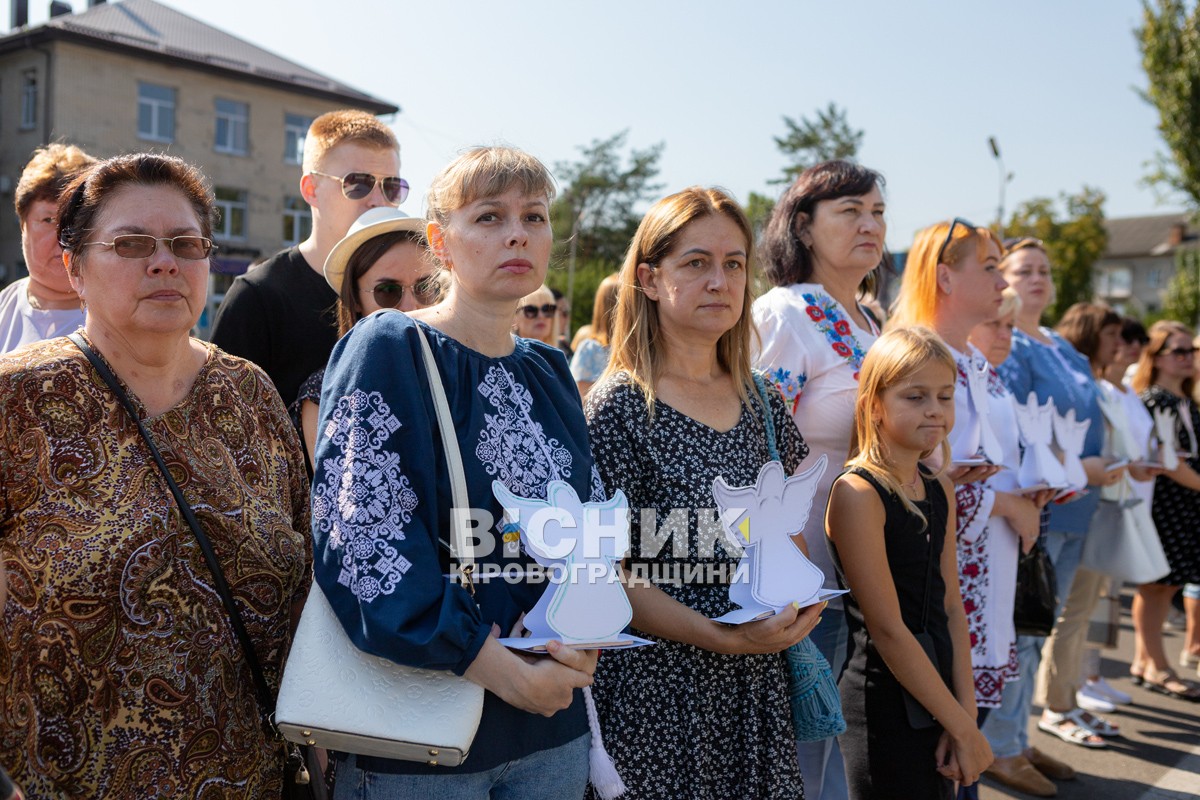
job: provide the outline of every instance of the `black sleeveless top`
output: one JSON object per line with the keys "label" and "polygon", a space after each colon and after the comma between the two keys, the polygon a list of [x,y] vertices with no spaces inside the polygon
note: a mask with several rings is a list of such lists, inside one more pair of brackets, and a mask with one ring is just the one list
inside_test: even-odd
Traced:
{"label": "black sleeveless top", "polygon": [[[903,620],[907,628],[915,634],[922,632],[923,603],[926,595],[926,576],[930,581],[924,627],[933,639],[942,676],[949,687],[953,652],[944,605],[946,587],[940,569],[940,561],[945,542],[945,527],[948,515],[948,500],[940,482],[922,468],[926,499],[914,503],[930,522],[927,526],[904,506],[901,499],[886,489],[866,469],[854,468],[849,471],[867,481],[881,497],[886,515],[884,532],[886,553]],[[898,683],[877,651],[866,628],[862,612],[851,587],[847,585],[842,564],[834,541],[827,540],[840,587],[850,589],[845,605],[850,637],[846,671],[870,678],[873,683]]]}

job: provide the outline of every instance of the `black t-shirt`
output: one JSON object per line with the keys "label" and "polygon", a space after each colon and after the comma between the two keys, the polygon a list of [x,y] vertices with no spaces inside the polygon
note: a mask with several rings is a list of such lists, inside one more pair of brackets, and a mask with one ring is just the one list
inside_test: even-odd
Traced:
{"label": "black t-shirt", "polygon": [[336,306],[337,295],[320,274],[312,269],[295,246],[279,253],[235,280],[216,314],[211,341],[228,353],[248,359],[262,368],[274,383],[286,406],[292,403],[303,380],[326,364],[337,338]]}

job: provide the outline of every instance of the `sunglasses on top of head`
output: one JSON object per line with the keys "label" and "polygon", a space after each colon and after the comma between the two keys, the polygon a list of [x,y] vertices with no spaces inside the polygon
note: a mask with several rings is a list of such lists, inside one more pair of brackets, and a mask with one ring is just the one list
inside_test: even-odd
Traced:
{"label": "sunglasses on top of head", "polygon": [[310,174],[341,182],[343,195],[350,200],[358,200],[368,196],[378,181],[383,196],[388,202],[396,205],[400,204],[407,198],[409,191],[409,185],[406,180],[397,176],[377,176],[370,173],[360,172],[351,172],[342,177],[318,171],[312,170]]}
{"label": "sunglasses on top of head", "polygon": [[518,310],[528,319],[533,319],[537,317],[540,311],[541,315],[548,318],[552,318],[557,310],[557,304],[544,304],[540,306],[534,305],[527,305],[521,306]]}
{"label": "sunglasses on top of head", "polygon": [[961,226],[972,232],[976,231],[976,226],[963,218],[955,217],[951,223],[946,236],[938,251],[936,263],[944,263],[945,252],[947,248],[953,240],[953,235],[956,227]]}

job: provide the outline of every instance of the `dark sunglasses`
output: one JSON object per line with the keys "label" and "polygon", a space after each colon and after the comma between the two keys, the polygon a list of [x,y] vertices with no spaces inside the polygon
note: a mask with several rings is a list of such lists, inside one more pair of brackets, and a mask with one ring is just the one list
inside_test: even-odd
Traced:
{"label": "dark sunglasses", "polygon": [[378,176],[363,172],[353,172],[341,177],[313,170],[310,174],[332,179],[340,182],[344,196],[352,200],[358,200],[367,197],[375,187],[377,180],[380,185],[383,196],[388,202],[396,205],[400,204],[407,198],[409,191],[409,185],[406,180],[397,176]]}
{"label": "dark sunglasses", "polygon": [[533,319],[537,317],[539,312],[546,317],[553,317],[557,308],[557,304],[545,304],[540,306],[532,305],[521,306],[518,310],[528,319]]}
{"label": "dark sunglasses", "polygon": [[[372,290],[372,295],[376,304],[383,308],[394,308],[401,304],[406,288],[404,284],[392,281],[385,281],[377,284]],[[409,289],[417,302],[424,306],[432,305],[437,299],[439,292],[438,282],[435,275],[428,275],[417,280]]]}
{"label": "dark sunglasses", "polygon": [[1198,350],[1194,347],[1178,347],[1176,348],[1159,350],[1159,355],[1178,357],[1192,357]]}
{"label": "dark sunglasses", "polygon": [[975,231],[975,226],[970,222],[961,218],[956,217],[952,220],[945,239],[938,251],[936,263],[944,263],[943,259],[947,248],[953,240],[953,236],[956,226],[962,226],[971,231]]}
{"label": "dark sunglasses", "polygon": [[148,258],[156,252],[159,242],[164,242],[175,257],[186,260],[200,260],[206,258],[216,246],[209,239],[198,236],[156,237],[143,234],[128,234],[115,236],[112,242],[83,242],[82,247],[97,245],[109,247],[120,257],[130,259]]}

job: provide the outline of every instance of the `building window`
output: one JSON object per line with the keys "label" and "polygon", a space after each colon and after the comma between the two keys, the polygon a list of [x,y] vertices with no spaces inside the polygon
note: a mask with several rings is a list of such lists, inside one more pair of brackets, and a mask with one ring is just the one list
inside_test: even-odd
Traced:
{"label": "building window", "polygon": [[215,202],[219,215],[218,223],[214,230],[214,237],[221,240],[244,239],[246,235],[247,191],[220,187],[214,188]]}
{"label": "building window", "polygon": [[1116,267],[1103,270],[1098,274],[1096,284],[1097,294],[1108,299],[1129,298],[1132,292],[1132,271],[1127,267]]}
{"label": "building window", "polygon": [[28,70],[23,73],[22,81],[20,125],[21,130],[26,130],[35,128],[37,124],[37,111],[38,97],[37,74],[35,70]]}
{"label": "building window", "polygon": [[283,242],[286,247],[296,245],[308,238],[312,229],[312,220],[311,209],[301,198],[290,196],[284,198],[283,223]]}
{"label": "building window", "polygon": [[148,83],[138,82],[138,136],[142,139],[165,142],[173,142],[175,137],[175,107],[176,93],[174,89]]}
{"label": "building window", "polygon": [[1163,278],[1165,270],[1160,267],[1153,267],[1147,273],[1146,280],[1148,288],[1158,289],[1164,287],[1165,283]]}
{"label": "building window", "polygon": [[285,135],[284,154],[285,163],[294,164],[301,164],[303,159],[303,150],[307,132],[313,120],[312,118],[293,114],[286,114],[284,130]]}
{"label": "building window", "polygon": [[249,110],[247,104],[218,98],[215,102],[216,118],[214,149],[218,152],[240,155],[245,155],[248,151],[248,120]]}

